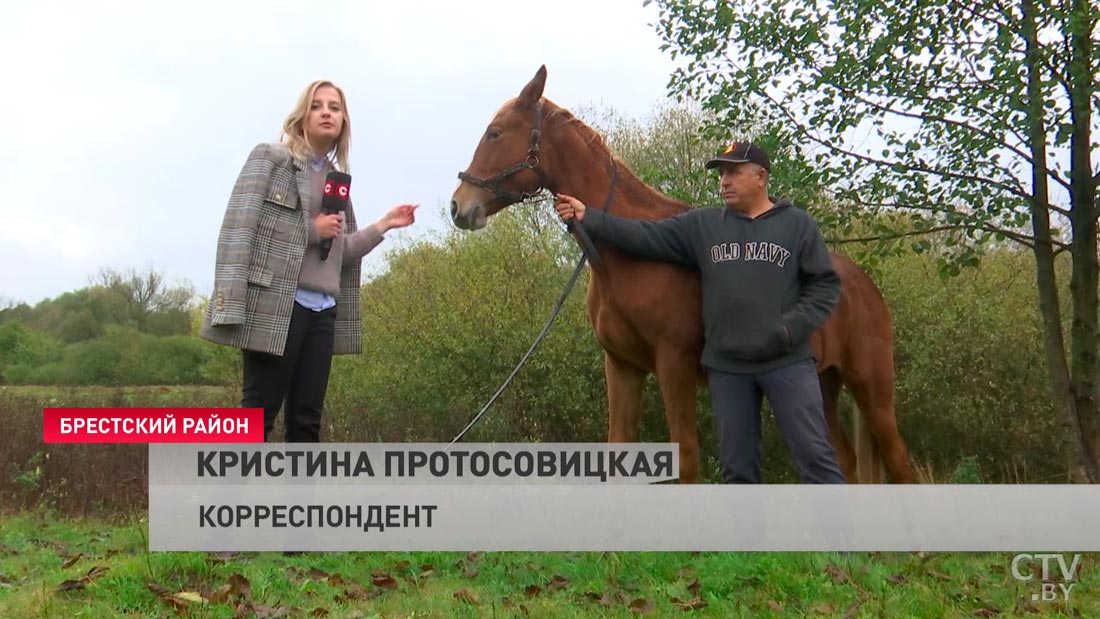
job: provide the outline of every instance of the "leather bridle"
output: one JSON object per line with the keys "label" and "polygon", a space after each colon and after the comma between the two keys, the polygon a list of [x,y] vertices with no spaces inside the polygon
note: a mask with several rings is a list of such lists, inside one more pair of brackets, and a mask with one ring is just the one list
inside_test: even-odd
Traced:
{"label": "leather bridle", "polygon": [[[535,104],[533,125],[531,130],[528,153],[523,160],[505,169],[492,177],[485,179],[463,172],[458,173],[459,179],[486,190],[493,194],[495,199],[505,200],[508,205],[533,197],[544,188],[548,188],[547,178],[540,165],[539,152],[539,143],[541,135],[543,100],[541,99]],[[539,179],[539,185],[531,192],[516,192],[507,190],[503,186],[504,181],[514,175],[525,170],[535,171]]]}

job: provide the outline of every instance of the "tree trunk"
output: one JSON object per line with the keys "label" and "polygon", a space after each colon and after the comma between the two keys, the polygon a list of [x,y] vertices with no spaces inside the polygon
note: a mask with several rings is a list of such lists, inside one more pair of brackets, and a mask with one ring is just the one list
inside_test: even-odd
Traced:
{"label": "tree trunk", "polygon": [[1044,329],[1044,346],[1055,406],[1064,430],[1064,454],[1072,482],[1096,482],[1091,473],[1090,460],[1077,410],[1069,368],[1066,358],[1055,267],[1055,259],[1051,240],[1046,133],[1042,87],[1042,65],[1037,35],[1035,0],[1022,0],[1023,23],[1022,28],[1026,43],[1027,92],[1030,150],[1033,158],[1031,207],[1032,225],[1036,241],[1034,245],[1039,305]]}
{"label": "tree trunk", "polygon": [[1071,146],[1071,209],[1073,269],[1071,292],[1073,303],[1073,318],[1071,326],[1071,355],[1072,387],[1092,482],[1100,482],[1100,404],[1098,400],[1098,379],[1100,375],[1100,331],[1098,327],[1098,292],[1097,215],[1095,203],[1096,190],[1091,163],[1091,99],[1094,88],[1091,67],[1091,33],[1095,23],[1090,17],[1089,0],[1075,0],[1067,25],[1070,57],[1067,70],[1071,100],[1070,114],[1072,123]]}

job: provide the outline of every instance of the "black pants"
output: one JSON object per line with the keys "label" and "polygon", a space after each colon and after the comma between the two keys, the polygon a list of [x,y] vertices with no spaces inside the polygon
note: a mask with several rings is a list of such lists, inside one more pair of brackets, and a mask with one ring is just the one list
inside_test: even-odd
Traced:
{"label": "black pants", "polygon": [[762,395],[767,397],[803,482],[814,484],[845,484],[846,480],[839,468],[835,451],[829,441],[818,374],[812,358],[788,366],[757,374],[732,374],[708,369],[709,386],[721,445],[721,460],[724,483],[761,483],[760,454]]}
{"label": "black pants", "polygon": [[322,414],[334,347],[334,328],[336,316],[336,306],[317,313],[295,302],[283,357],[247,350],[243,351],[243,373],[242,408],[264,408],[264,440],[269,441],[279,411],[285,399],[285,442],[319,442]]}

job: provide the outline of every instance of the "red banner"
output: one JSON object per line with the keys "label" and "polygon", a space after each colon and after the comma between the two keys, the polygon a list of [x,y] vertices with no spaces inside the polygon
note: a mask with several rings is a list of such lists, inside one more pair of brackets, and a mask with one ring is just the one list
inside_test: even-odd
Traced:
{"label": "red banner", "polygon": [[44,443],[263,443],[263,409],[259,408],[44,408]]}

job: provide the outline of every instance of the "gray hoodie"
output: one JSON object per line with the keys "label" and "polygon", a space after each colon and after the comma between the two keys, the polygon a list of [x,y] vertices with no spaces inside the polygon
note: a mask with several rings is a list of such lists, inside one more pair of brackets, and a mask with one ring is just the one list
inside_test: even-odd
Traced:
{"label": "gray hoodie", "polygon": [[826,245],[812,216],[781,199],[755,220],[730,208],[697,208],[678,216],[652,221],[618,217],[592,207],[586,210],[582,226],[595,239],[601,239],[628,253],[642,257],[673,262],[699,268],[702,280],[705,344],[701,361],[704,366],[731,373],[753,373],[775,369],[813,356],[809,336],[830,315],[840,295],[840,281],[832,265]]}

